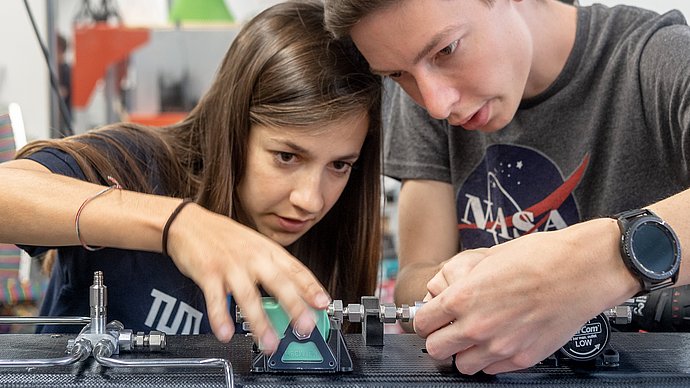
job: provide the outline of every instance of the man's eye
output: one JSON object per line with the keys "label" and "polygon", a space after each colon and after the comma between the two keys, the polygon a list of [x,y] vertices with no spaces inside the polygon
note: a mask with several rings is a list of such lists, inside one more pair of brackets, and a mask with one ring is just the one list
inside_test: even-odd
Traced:
{"label": "man's eye", "polygon": [[401,77],[402,73],[403,72],[394,72],[387,75],[387,76],[391,78],[397,78]]}
{"label": "man's eye", "polygon": [[443,55],[449,55],[453,53],[456,49],[458,45],[458,41],[456,40],[447,46],[442,49],[441,49],[439,53]]}

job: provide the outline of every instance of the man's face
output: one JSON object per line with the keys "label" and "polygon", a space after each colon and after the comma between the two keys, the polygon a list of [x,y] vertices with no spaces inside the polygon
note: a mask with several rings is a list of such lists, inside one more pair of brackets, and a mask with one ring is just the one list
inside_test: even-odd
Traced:
{"label": "man's face", "polygon": [[512,119],[523,96],[530,69],[533,51],[531,36],[516,7],[521,3],[514,0],[497,0],[491,7],[481,0],[405,0],[366,16],[350,31],[353,41],[369,63],[373,72],[392,78],[420,105],[434,118],[448,120],[450,124],[463,127],[468,130],[495,131],[507,125]]}

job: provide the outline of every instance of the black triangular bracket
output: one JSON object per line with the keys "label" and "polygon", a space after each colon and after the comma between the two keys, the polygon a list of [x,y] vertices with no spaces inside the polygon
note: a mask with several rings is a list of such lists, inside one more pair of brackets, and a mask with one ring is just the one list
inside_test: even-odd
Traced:
{"label": "black triangular bracket", "polygon": [[[309,337],[301,339],[294,334],[292,326],[288,325],[276,351],[272,355],[267,356],[255,348],[252,364],[252,372],[284,373],[289,372],[306,372],[310,373],[319,372],[325,373],[346,372],[352,371],[352,361],[342,335],[339,322],[331,322],[331,327],[328,338],[328,344],[324,339],[318,328],[314,329]],[[289,346],[294,343],[309,343],[313,343],[321,356],[322,361],[298,361],[282,361],[285,353]]]}

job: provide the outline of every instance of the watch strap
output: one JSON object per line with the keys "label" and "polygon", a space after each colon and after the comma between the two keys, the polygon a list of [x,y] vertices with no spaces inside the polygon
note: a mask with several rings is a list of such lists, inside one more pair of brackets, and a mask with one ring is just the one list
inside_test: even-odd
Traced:
{"label": "watch strap", "polygon": [[639,279],[642,283],[643,289],[639,294],[644,294],[671,286],[675,284],[677,279],[677,274],[673,276],[673,277],[657,283],[654,283],[646,279]]}
{"label": "watch strap", "polygon": [[647,215],[659,218],[655,213],[648,209],[634,209],[621,212],[612,217],[616,219],[620,222],[630,223],[628,221],[640,216]]}

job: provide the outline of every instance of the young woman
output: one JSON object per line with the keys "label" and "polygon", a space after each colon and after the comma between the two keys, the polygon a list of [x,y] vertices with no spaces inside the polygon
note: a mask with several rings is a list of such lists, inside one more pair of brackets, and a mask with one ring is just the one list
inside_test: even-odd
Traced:
{"label": "young woman", "polygon": [[[287,2],[272,7],[250,21],[234,40],[209,91],[183,122],[163,129],[120,123],[66,139],[34,142],[21,151],[17,160],[0,165],[0,180],[4,187],[0,202],[0,240],[21,244],[34,255],[56,246],[58,253],[41,315],[86,315],[89,310],[88,291],[95,271],[103,271],[108,291],[108,316],[136,331],[156,329],[178,334],[212,332],[221,340],[228,341],[234,332],[226,300],[229,293],[252,324],[252,330],[267,352],[274,351],[278,341],[260,305],[261,288],[281,301],[299,334],[308,334],[314,327],[312,308],[324,309],[330,301],[329,294],[348,303],[374,291],[379,254],[380,168],[380,79],[369,74],[366,62],[353,60],[349,44],[332,39],[323,26],[323,8],[319,1]],[[114,187],[104,193],[105,185]]]}

